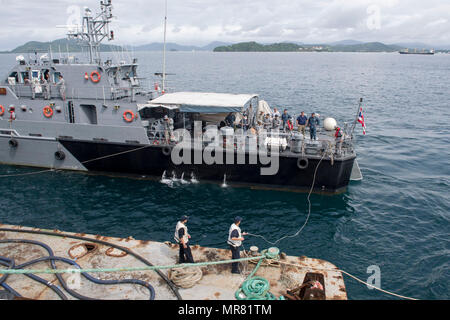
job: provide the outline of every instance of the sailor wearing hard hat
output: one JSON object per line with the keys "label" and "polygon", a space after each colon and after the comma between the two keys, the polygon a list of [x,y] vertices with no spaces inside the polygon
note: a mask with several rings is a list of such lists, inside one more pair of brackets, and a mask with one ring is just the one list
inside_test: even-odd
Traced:
{"label": "sailor wearing hard hat", "polygon": [[[242,218],[238,216],[234,218],[234,222],[231,226],[229,230],[229,234],[227,243],[230,245],[230,249],[232,254],[232,259],[239,259],[240,257],[240,248],[244,240],[243,236],[247,235],[247,233],[242,233],[240,227],[239,227],[241,223],[242,219]],[[239,274],[240,272],[238,268],[239,263],[237,261],[236,263],[232,263],[232,271],[230,272],[234,273]]]}
{"label": "sailor wearing hard hat", "polygon": [[179,244],[179,264],[186,263],[194,263],[194,262],[190,247],[188,243],[191,237],[188,232],[186,224],[188,221],[188,216],[183,215],[178,222],[176,226],[174,237],[175,241]]}

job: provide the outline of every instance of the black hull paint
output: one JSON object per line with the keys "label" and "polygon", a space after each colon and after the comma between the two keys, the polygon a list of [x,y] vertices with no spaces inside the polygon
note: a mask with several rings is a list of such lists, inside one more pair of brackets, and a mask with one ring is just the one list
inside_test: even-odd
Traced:
{"label": "black hull paint", "polygon": [[[151,176],[161,178],[165,170],[168,177],[172,177],[172,172],[175,172],[178,178],[184,173],[187,180],[193,172],[197,180],[222,183],[226,174],[226,183],[231,186],[246,186],[257,189],[274,189],[292,191],[308,191],[311,187],[316,167],[320,160],[316,158],[309,158],[309,165],[304,169],[299,169],[297,165],[297,157],[279,156],[279,172],[274,175],[261,175],[261,167],[270,167],[259,164],[249,164],[248,157],[245,165],[217,164],[210,165],[204,164],[190,165],[186,164],[176,165],[172,162],[170,154],[165,156],[162,146],[148,146],[99,142],[67,140],[59,141],[90,171],[122,174]],[[317,172],[314,190],[329,193],[344,192],[349,182],[355,156],[342,161],[335,160],[333,166],[330,160],[323,160]],[[119,154],[112,157],[113,154]]]}

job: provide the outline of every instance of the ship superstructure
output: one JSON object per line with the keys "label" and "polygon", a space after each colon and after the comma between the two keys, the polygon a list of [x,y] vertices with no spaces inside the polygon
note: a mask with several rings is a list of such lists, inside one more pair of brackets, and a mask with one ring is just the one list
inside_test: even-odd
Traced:
{"label": "ship superstructure", "polygon": [[[88,55],[87,63],[76,57],[53,58],[52,53],[28,57],[18,56],[16,64],[0,86],[0,163],[4,164],[70,170],[102,172],[159,178],[165,175],[193,177],[201,181],[209,181],[263,188],[290,190],[308,190],[313,182],[315,189],[331,192],[341,192],[348,185],[356,156],[353,146],[353,131],[345,127],[338,140],[333,133],[319,129],[318,140],[311,140],[302,134],[291,130],[265,129],[258,124],[259,114],[271,114],[272,110],[255,94],[244,95],[192,92],[158,93],[147,88],[138,74],[138,64],[136,58],[129,62],[101,61],[100,42],[114,39],[114,33],[108,28],[112,18],[111,1],[101,1],[101,14],[94,16],[87,8],[81,27],[69,31],[69,38],[78,39]],[[191,161],[177,161],[175,154],[183,143],[183,150],[177,155],[192,155]],[[278,165],[277,172],[262,175],[264,168],[272,166],[276,159]],[[224,121],[230,114],[234,114],[232,123]],[[247,125],[241,126],[241,120],[245,117]],[[184,129],[189,136],[178,133]],[[223,153],[222,161],[218,156]]]}

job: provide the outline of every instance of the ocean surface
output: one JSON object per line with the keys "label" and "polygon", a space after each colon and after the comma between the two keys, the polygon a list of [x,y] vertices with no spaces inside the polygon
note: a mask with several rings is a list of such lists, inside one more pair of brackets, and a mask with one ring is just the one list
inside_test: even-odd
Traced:
{"label": "ocean surface", "polygon": [[[401,294],[422,299],[450,299],[450,200],[450,55],[424,56],[372,53],[253,53],[170,52],[167,57],[167,73],[175,73],[169,77],[168,86],[176,91],[209,91],[233,93],[257,93],[273,107],[287,108],[291,114],[318,112],[323,117],[333,116],[341,123],[354,120],[360,96],[364,98],[363,106],[368,134],[363,137],[361,126],[356,126],[358,159],[364,178],[362,182],[352,182],[344,194],[333,196],[313,195],[311,216],[307,225],[297,237],[281,241],[277,246],[289,255],[301,255],[328,260],[340,268],[365,280],[373,273],[366,272],[369,266],[379,266],[381,273],[381,288]],[[227,231],[235,215],[243,216],[242,230],[263,235],[271,241],[296,232],[306,220],[308,207],[306,194],[228,188],[207,184],[169,186],[156,181],[146,181],[76,173],[56,172],[37,175],[10,178],[0,177],[0,222],[42,228],[162,241],[172,240],[176,220],[185,213],[191,217],[189,224],[192,243],[207,246],[226,248]],[[151,52],[147,53],[138,52],[140,76],[150,78],[150,83],[154,83],[154,72],[161,72],[162,53]],[[388,295],[372,290],[345,276],[349,299],[393,299]],[[4,78],[15,62],[15,55],[0,55],[0,73]],[[36,169],[0,166],[0,175],[29,172]],[[246,237],[245,248],[255,245],[262,249],[271,246],[260,238]]]}

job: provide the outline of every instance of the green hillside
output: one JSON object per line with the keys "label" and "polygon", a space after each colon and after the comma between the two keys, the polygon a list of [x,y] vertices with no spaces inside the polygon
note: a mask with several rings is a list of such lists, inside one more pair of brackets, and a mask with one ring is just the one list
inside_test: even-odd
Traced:
{"label": "green hillside", "polygon": [[378,42],[365,43],[345,45],[344,44],[332,45],[323,44],[313,45],[300,45],[292,43],[278,43],[265,45],[254,42],[245,42],[226,46],[219,46],[214,49],[215,52],[306,52],[311,51],[334,52],[395,52],[401,50],[402,47],[394,45],[388,45]]}
{"label": "green hillside", "polygon": [[[25,53],[37,51],[38,52],[48,52],[51,45],[52,52],[56,53],[60,51],[63,52],[79,52],[83,51],[78,41],[74,40],[63,39],[59,39],[51,42],[45,42],[31,41],[21,46],[20,46],[9,52],[3,52],[6,53]],[[114,45],[110,45],[100,44],[100,51],[104,52],[122,50],[122,47]]]}

